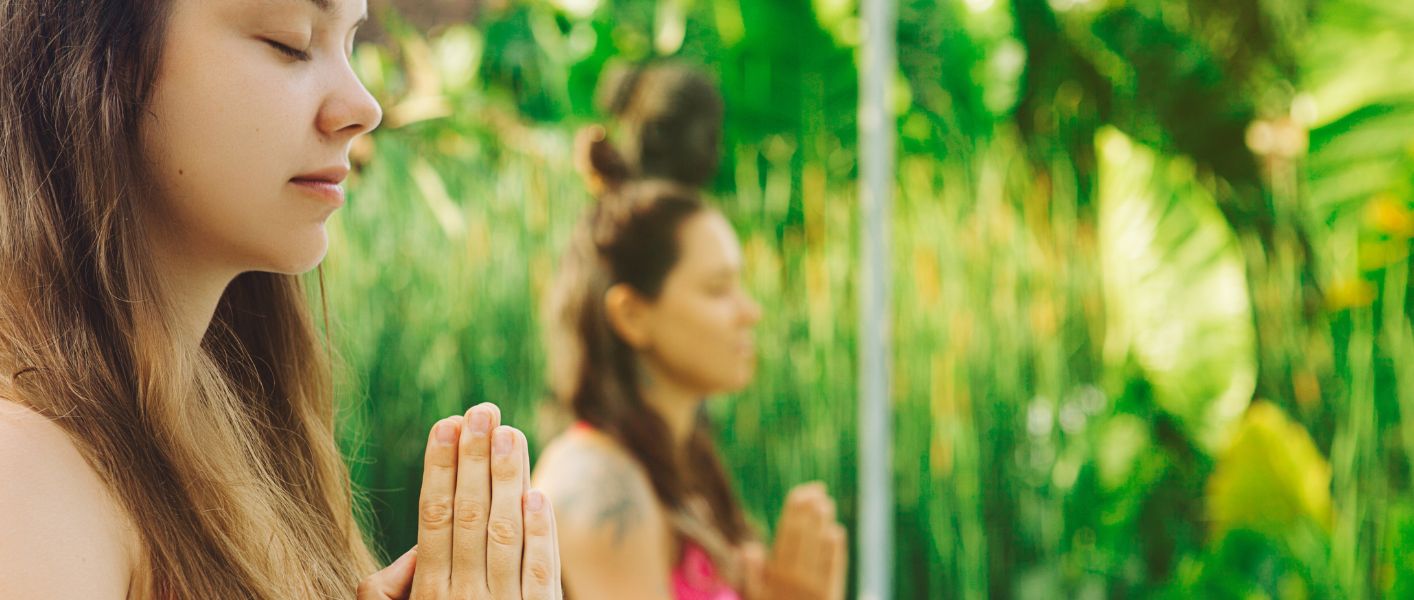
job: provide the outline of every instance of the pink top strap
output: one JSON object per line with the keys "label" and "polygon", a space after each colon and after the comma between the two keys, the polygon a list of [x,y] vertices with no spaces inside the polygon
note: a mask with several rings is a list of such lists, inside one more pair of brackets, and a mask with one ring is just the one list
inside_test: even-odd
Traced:
{"label": "pink top strap", "polygon": [[714,564],[706,552],[697,546],[685,541],[682,560],[672,572],[671,579],[675,600],[740,600],[739,594],[721,579]]}

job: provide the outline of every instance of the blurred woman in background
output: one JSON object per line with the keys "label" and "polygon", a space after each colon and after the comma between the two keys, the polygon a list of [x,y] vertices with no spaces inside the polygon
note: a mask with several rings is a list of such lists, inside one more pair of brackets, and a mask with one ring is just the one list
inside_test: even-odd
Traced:
{"label": "blurred woman in background", "polygon": [[703,408],[708,397],[745,388],[753,377],[756,359],[753,332],[762,310],[741,285],[742,249],[728,221],[690,189],[707,184],[715,172],[722,104],[709,80],[690,70],[668,65],[616,78],[607,95],[610,111],[621,116],[629,150],[621,154],[606,139],[602,129],[589,129],[579,137],[577,163],[599,197],[572,234],[550,302],[551,381],[555,394],[577,422],[549,445],[536,466],[534,482],[555,500],[567,596],[576,599],[842,599],[847,555],[844,528],[836,521],[834,503],[820,483],[806,484],[790,492],[770,555],[756,541],[719,458]]}

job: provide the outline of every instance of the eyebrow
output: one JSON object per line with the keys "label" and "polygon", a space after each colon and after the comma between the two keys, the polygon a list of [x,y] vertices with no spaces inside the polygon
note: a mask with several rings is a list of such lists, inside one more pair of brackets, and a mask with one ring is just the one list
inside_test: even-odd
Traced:
{"label": "eyebrow", "polygon": [[[333,5],[331,0],[307,0],[322,12],[327,14],[333,12]],[[355,29],[360,27],[368,21],[368,15],[366,11],[354,24]]]}

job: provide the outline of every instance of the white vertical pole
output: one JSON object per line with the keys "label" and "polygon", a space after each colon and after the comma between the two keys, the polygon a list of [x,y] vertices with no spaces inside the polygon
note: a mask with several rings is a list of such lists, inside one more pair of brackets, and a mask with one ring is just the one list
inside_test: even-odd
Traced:
{"label": "white vertical pole", "polygon": [[890,93],[896,71],[895,26],[895,0],[861,0],[862,44],[859,66],[860,183],[862,272],[858,281],[860,302],[859,475],[859,521],[858,525],[859,597],[863,600],[884,600],[891,597],[893,506],[893,475],[891,455],[891,336],[890,213],[894,178],[895,126]]}

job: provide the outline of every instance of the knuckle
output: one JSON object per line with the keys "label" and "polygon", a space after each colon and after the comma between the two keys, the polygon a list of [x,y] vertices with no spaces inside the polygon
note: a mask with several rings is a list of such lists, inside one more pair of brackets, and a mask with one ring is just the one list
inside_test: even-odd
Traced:
{"label": "knuckle", "polygon": [[525,522],[525,532],[527,536],[543,537],[547,537],[551,535],[549,519],[543,516],[533,516],[527,515]]}
{"label": "knuckle", "polygon": [[542,558],[535,558],[533,559],[527,559],[524,566],[526,576],[529,582],[537,588],[549,588],[554,578],[555,573],[549,561]]}
{"label": "knuckle", "polygon": [[443,498],[433,498],[421,502],[419,509],[420,524],[424,527],[434,529],[445,527],[451,520],[454,513],[450,502]]}
{"label": "knuckle", "polygon": [[487,517],[487,507],[482,503],[477,501],[465,499],[458,499],[455,504],[455,513],[454,517],[458,525],[462,527],[471,527],[484,523]]}
{"label": "knuckle", "polygon": [[430,471],[438,469],[446,469],[454,467],[456,463],[456,452],[454,448],[448,447],[439,446],[429,446],[425,460],[426,462],[425,471]]}
{"label": "knuckle", "polygon": [[520,529],[519,524],[510,519],[504,518],[493,518],[489,524],[488,529],[488,538],[493,542],[503,545],[518,545],[520,542]]}
{"label": "knuckle", "polygon": [[512,457],[498,457],[492,461],[491,469],[492,475],[494,480],[503,482],[514,481],[518,481],[521,477],[521,461]]}
{"label": "knuckle", "polygon": [[466,460],[478,462],[483,462],[487,460],[491,454],[489,442],[482,436],[479,438],[473,437],[473,439],[467,442],[462,444],[460,450]]}

